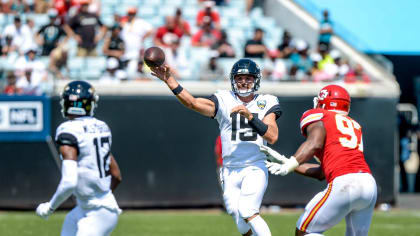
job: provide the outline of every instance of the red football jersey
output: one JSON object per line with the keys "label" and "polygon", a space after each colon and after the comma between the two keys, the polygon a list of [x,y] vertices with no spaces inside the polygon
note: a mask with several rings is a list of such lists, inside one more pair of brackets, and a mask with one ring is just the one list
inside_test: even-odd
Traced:
{"label": "red football jersey", "polygon": [[300,122],[301,133],[306,137],[306,127],[314,122],[322,121],[326,131],[326,136],[323,150],[315,154],[319,159],[327,181],[328,183],[334,180],[334,178],[345,174],[354,173],[371,173],[370,169],[367,164],[364,157],[363,150],[362,131],[361,127],[358,123],[348,116],[335,112],[317,108],[306,111],[302,116]]}

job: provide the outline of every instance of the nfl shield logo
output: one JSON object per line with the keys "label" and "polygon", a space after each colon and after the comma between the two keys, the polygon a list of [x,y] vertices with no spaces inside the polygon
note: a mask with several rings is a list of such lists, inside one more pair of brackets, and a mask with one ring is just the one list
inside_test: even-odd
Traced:
{"label": "nfl shield logo", "polygon": [[262,110],[265,108],[266,104],[266,100],[259,100],[261,101],[257,101],[257,106]]}

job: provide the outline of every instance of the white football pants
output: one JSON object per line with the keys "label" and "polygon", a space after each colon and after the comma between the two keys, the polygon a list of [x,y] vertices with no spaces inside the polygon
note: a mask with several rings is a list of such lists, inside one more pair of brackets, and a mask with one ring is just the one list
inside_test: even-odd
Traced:
{"label": "white football pants", "polygon": [[66,216],[62,227],[61,236],[108,236],[116,226],[118,219],[118,213],[114,211],[111,211],[103,207],[90,209],[83,209],[77,206],[69,212]]}
{"label": "white football pants", "polygon": [[228,214],[232,216],[237,226],[238,230],[241,234],[245,234],[251,229],[244,219],[248,218],[259,212],[261,204],[268,182],[268,173],[264,162],[263,162],[247,167],[223,167],[221,170],[221,177],[223,189],[223,197],[225,206]]}
{"label": "white football pants", "polygon": [[346,236],[367,236],[370,225],[377,196],[377,186],[375,180],[371,174],[367,173],[353,173],[337,177],[330,183],[324,191],[317,194],[307,205],[304,212],[299,219],[297,223],[297,228],[302,231],[309,233],[321,233],[337,224],[345,217],[346,221]]}

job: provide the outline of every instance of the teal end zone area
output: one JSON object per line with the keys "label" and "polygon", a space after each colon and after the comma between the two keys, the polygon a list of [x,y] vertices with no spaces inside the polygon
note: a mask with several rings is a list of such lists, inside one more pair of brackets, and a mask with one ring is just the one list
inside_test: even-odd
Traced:
{"label": "teal end zone area", "polygon": [[335,33],[341,37],[357,49],[366,53],[372,53],[394,55],[420,55],[420,33],[418,26],[420,19],[419,8],[420,10],[420,1],[414,0],[394,1],[396,0],[371,0],[367,1],[363,0],[339,1],[331,0],[294,0],[301,6],[318,20],[320,20],[324,9],[328,9],[330,13],[330,19],[333,20]]}

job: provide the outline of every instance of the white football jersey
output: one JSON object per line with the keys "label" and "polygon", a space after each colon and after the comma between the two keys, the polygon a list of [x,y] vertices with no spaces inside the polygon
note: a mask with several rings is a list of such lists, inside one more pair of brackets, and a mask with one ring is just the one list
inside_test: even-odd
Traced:
{"label": "white football jersey", "polygon": [[106,123],[95,118],[86,116],[64,122],[57,128],[56,137],[56,142],[60,143],[60,140],[64,137],[71,137],[69,139],[75,138],[74,143],[77,142],[78,156],[78,180],[76,188],[73,193],[77,197],[77,202],[81,207],[86,208],[98,207],[102,206],[110,209],[120,211],[110,188],[111,180],[111,176],[109,173],[111,159],[110,158],[112,139],[111,131]]}
{"label": "white football jersey", "polygon": [[230,91],[219,91],[214,95],[217,99],[217,108],[215,118],[218,121],[221,135],[222,149],[223,165],[231,167],[241,167],[248,166],[257,162],[266,160],[266,155],[259,150],[259,145],[266,145],[267,142],[255,131],[250,126],[246,118],[237,113],[231,114],[231,110],[235,107],[242,104],[246,106],[248,110],[261,120],[268,114],[274,112],[278,118],[281,114],[280,107],[277,97],[270,95],[264,95],[256,94],[254,99],[250,102],[245,104],[238,98],[234,92]]}

